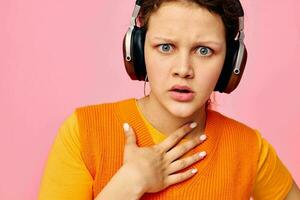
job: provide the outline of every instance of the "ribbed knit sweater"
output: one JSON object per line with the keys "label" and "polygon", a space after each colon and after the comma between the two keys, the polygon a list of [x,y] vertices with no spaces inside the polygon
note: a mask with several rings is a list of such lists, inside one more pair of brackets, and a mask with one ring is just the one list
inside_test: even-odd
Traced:
{"label": "ribbed knit sweater", "polygon": [[[183,182],[173,185],[158,193],[147,193],[142,196],[142,200],[155,199],[190,199],[220,199],[224,200],[241,199],[249,199],[251,195],[260,199],[284,199],[292,185],[292,179],[290,174],[278,158],[272,146],[262,139],[257,131],[237,121],[227,117],[215,111],[208,109],[205,130],[207,137],[206,141],[184,155],[189,156],[204,150],[208,153],[204,159],[184,169],[198,168],[198,172],[191,178]],[[59,149],[54,145],[47,166],[40,193],[40,199],[56,199],[61,196],[65,199],[73,194],[75,199],[90,199],[96,197],[122,165],[125,137],[122,125],[125,121],[132,126],[136,134],[138,147],[150,146],[160,142],[167,137],[153,128],[149,122],[145,119],[138,108],[135,98],[117,102],[86,106],[76,109],[77,122],[80,153],[80,158],[76,164],[77,171],[72,169],[75,180],[65,183],[68,187],[61,190],[61,195],[56,193],[60,191],[57,179],[63,185],[64,178],[68,179],[68,176],[56,178],[53,171],[59,172],[58,164],[55,149]],[[82,171],[86,174],[84,180],[81,175],[82,182],[80,187],[76,185],[76,178]],[[86,181],[90,177],[92,186]],[[75,195],[77,189],[82,192]],[[78,162],[85,167],[78,167]],[[57,137],[56,143],[60,143]],[[69,165],[64,159],[65,165]]]}
{"label": "ribbed knit sweater", "polygon": [[[202,161],[194,164],[188,168],[194,167],[198,169],[197,174],[191,179],[172,186],[156,194],[145,194],[142,199],[198,199],[249,199],[253,188],[256,173],[256,169],[259,158],[259,151],[257,138],[254,130],[240,123],[225,117],[218,113],[208,109],[207,114],[207,123],[204,131],[208,138],[206,142],[190,151],[188,155],[205,150],[208,156]],[[132,126],[136,133],[137,137],[137,143],[140,147],[153,145],[155,144],[136,107],[133,99],[120,102],[117,104],[105,104],[81,108],[76,110],[78,118],[79,129],[82,134],[80,139],[82,147],[84,161],[94,180],[94,193],[98,194],[116,172],[122,165],[125,137],[122,127],[123,122],[127,122]]]}

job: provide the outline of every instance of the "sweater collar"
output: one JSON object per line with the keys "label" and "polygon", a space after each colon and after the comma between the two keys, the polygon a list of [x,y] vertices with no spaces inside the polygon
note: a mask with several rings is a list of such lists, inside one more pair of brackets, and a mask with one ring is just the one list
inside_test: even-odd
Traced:
{"label": "sweater collar", "polygon": [[[218,144],[220,140],[224,127],[224,117],[219,113],[213,110],[207,109],[206,117],[206,124],[204,132],[207,136],[206,141],[187,152],[181,158],[191,156],[202,151],[206,151],[207,155],[205,159],[190,166],[185,169],[191,169],[194,165],[198,170],[197,174],[200,176],[205,177],[207,172],[207,167],[216,159],[216,155]],[[138,110],[136,100],[135,98],[129,98],[131,99],[126,99],[117,103],[117,114],[122,124],[126,122],[134,129],[136,136],[136,142],[139,147],[146,147],[155,145],[148,128],[143,119],[140,112]]]}
{"label": "sweater collar", "polygon": [[[123,124],[127,121],[134,130],[136,135],[137,141],[138,146],[142,147],[145,146],[149,146],[156,145],[143,118],[142,114],[139,110],[136,103],[137,99],[133,98],[129,98],[119,102],[118,105],[119,113]],[[202,144],[198,146],[189,152],[196,152],[200,150],[204,150],[208,153],[213,150],[216,146],[218,141],[219,136],[221,132],[220,127],[221,129],[220,122],[220,115],[218,112],[208,109],[207,108],[206,124],[204,132],[207,136],[207,140]],[[217,132],[216,127],[220,128]]]}

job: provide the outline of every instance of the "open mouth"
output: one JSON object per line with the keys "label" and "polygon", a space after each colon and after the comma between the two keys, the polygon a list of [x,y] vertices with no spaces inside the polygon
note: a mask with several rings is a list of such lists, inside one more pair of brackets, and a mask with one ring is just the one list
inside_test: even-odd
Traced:
{"label": "open mouth", "polygon": [[186,102],[190,101],[195,97],[195,93],[192,91],[184,89],[172,89],[174,90],[170,90],[170,96],[175,100],[181,102]]}
{"label": "open mouth", "polygon": [[187,90],[173,89],[175,90],[171,90],[173,91],[181,93],[191,93],[191,91]]}

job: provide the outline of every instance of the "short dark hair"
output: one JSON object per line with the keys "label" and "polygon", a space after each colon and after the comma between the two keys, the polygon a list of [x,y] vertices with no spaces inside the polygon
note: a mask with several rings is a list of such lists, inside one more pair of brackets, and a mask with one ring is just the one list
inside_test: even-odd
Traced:
{"label": "short dark hair", "polygon": [[148,25],[148,21],[152,13],[158,10],[158,9],[162,3],[167,2],[176,1],[180,2],[195,3],[202,7],[206,8],[211,12],[218,14],[221,17],[225,27],[226,37],[227,42],[235,38],[239,30],[239,16],[243,13],[243,9],[240,4],[239,0],[143,0],[141,6],[140,13],[138,19],[141,25],[147,29]]}

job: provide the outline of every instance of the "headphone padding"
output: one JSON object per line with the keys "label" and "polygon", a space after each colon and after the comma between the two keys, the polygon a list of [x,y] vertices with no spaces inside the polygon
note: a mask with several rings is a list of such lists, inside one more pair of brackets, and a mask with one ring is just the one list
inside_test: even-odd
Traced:
{"label": "headphone padding", "polygon": [[146,72],[145,60],[144,55],[144,51],[145,33],[145,28],[141,27],[135,27],[133,33],[132,37],[133,41],[132,46],[132,53],[133,65],[135,73],[138,78],[138,80],[143,81],[145,80]]}
{"label": "headphone padding", "polygon": [[223,93],[227,85],[231,75],[233,72],[235,63],[237,59],[237,57],[239,46],[239,41],[234,41],[228,44],[225,60],[224,63],[220,76],[218,80],[215,88],[214,91],[218,91],[222,93]]}

